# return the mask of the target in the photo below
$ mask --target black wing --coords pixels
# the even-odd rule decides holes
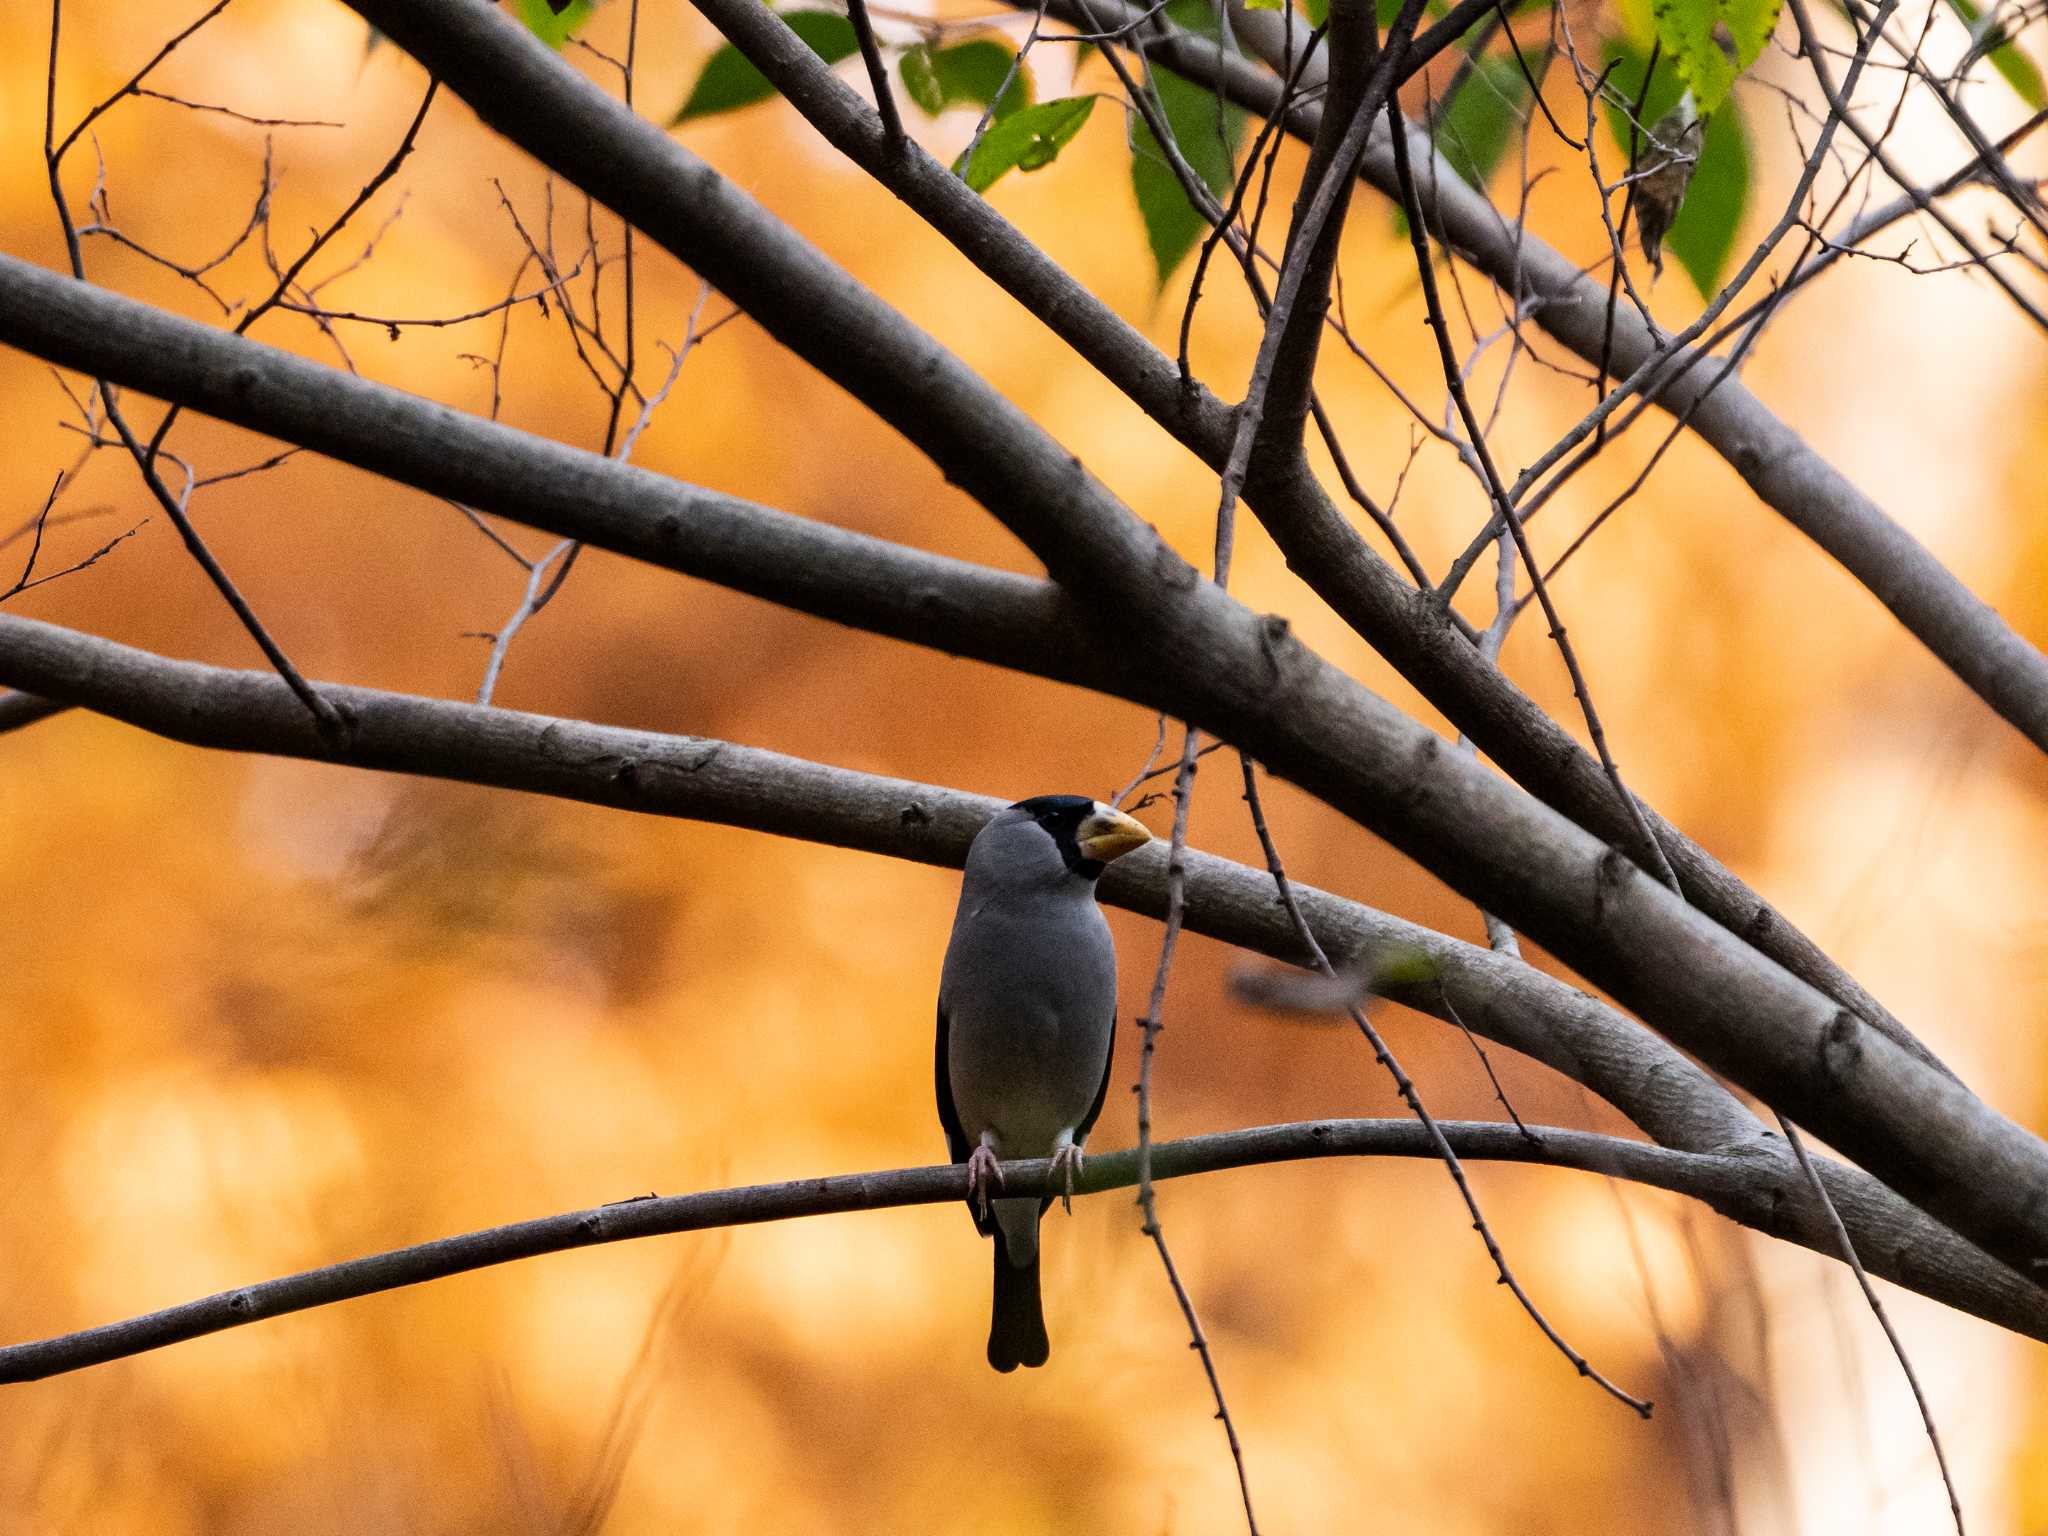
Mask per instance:
[[[1116,1020],[1113,1012],[1109,1037],[1109,1045],[1105,1058],[1102,1078],[1093,1102],[1076,1129],[1075,1138],[1076,1142],[1084,1142],[1096,1123],[1105,1102],[1115,1055],[1115,1036]],[[942,1040],[944,1035],[943,1019],[940,1027]]]
[[[949,1058],[949,1022],[942,1006],[937,1013],[935,1045],[935,1094],[940,1123],[946,1138],[950,1160],[962,1164],[968,1160],[971,1150],[961,1125],[950,1087]]]
[[[949,1058],[949,1022],[942,1008],[937,1013],[934,1067],[935,1095],[941,1126],[946,1138],[950,1160],[957,1164],[966,1163],[972,1150],[962,1127],[950,1087]],[[969,1209],[979,1232],[986,1237],[995,1230],[992,1216],[985,1218],[970,1200]]]

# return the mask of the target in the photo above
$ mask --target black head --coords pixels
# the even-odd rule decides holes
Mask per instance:
[[[1068,869],[1075,874],[1092,881],[1102,874],[1106,866],[1102,861],[1088,858],[1079,848],[1077,840],[1081,824],[1097,811],[1097,803],[1088,797],[1070,795],[1041,795],[1015,803],[1008,809],[1027,814],[1053,839]]]

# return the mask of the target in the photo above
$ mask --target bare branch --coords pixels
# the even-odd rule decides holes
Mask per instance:
[[[916,154],[886,161],[867,109],[770,15],[729,0],[704,0],[707,13],[843,153],[881,179],[1171,431],[1220,469],[1231,437],[1220,404],[1197,387],[1184,389],[1169,362],[1055,267],[943,168]],[[1504,768],[1589,828],[1618,840],[1632,835],[1630,821],[1596,762],[1482,659],[1440,643],[1443,615],[1426,611],[1373,559],[1305,471],[1280,484],[1251,487],[1253,504],[1295,564],[1326,599]],[[1787,921],[1669,824],[1652,816],[1651,826],[1692,902],[1837,999],[1906,1048],[1935,1061],[1880,1004]],[[1266,77],[1218,64],[1211,44],[1179,34],[1167,60],[1197,79],[1221,80],[1238,100]],[[1520,242],[1508,242],[1505,274],[1541,314],[1542,294],[1521,280]],[[1084,19],[1092,6],[1133,17],[1113,0],[1072,0]],[[1427,150],[1449,193],[1474,197]],[[1446,195],[1433,210],[1441,218],[1457,198]],[[1381,144],[1390,186],[1399,184]],[[1277,107],[1277,88],[1260,110]],[[1367,175],[1377,162],[1368,146]]]
[[[1863,583],[1945,666],[2039,747],[2048,749],[2048,659],[1773,413],[1736,378],[1719,382],[1690,418],[1691,429],[1742,475],[1759,497]],[[1521,303],[1527,303],[1537,324],[1589,363],[1601,359],[1608,307],[1604,287],[1555,250],[1508,223],[1482,194],[1466,187],[1411,124],[1410,149],[1442,185],[1430,213],[1440,237]],[[1279,80],[1238,60],[1219,62],[1205,41],[1189,37],[1173,46],[1154,45],[1166,62],[1254,111],[1270,111],[1280,92]],[[1679,353],[1660,370],[1645,392],[1669,411],[1680,412],[1709,391]],[[1657,340],[1630,314],[1615,322],[1611,367],[1630,376],[1652,357]],[[1279,17],[1248,11],[1237,18],[1241,36],[1286,68]],[[1360,174],[1390,196],[1398,185],[1389,142],[1382,137],[1368,146]],[[1313,138],[1321,109],[1306,100],[1288,120],[1296,137]],[[1088,0],[1096,11],[1120,15],[1125,0]],[[1482,739],[1482,748],[1506,765],[1504,754]],[[1056,11],[1075,0],[1051,0]],[[1675,857],[1689,889],[1691,876]]]
[[[944,167],[915,149],[889,156],[872,112],[770,13],[737,0],[700,0],[700,8],[836,148],[895,193],[1169,432],[1221,472],[1234,430],[1228,409],[1039,251]],[[1282,478],[1247,485],[1248,500],[1295,567],[1330,605],[1505,771],[1585,828],[1618,843],[1636,834],[1598,762],[1474,649],[1444,644],[1448,612],[1424,601],[1369,551],[1299,459]],[[1783,916],[1681,832],[1645,810],[1659,844],[1676,869],[1690,902],[1939,1070],[1946,1070],[1877,1000]],[[1424,141],[1416,148],[1436,177],[1432,214],[1453,231],[1478,222],[1500,242],[1486,268],[1540,317],[1582,280],[1577,269],[1537,242],[1499,231],[1500,216],[1458,180]],[[1277,110],[1286,86],[1205,40],[1169,28],[1147,46],[1172,67],[1266,113]],[[1134,23],[1145,14],[1122,0],[1049,0],[1058,12],[1085,22],[1097,11]],[[1384,136],[1367,147],[1365,174],[1379,186],[1399,188]],[[615,207],[654,209],[646,189],[628,184],[612,193]],[[1589,359],[1601,345],[1602,318],[1589,310],[1580,340]],[[1244,13],[1238,19],[1255,41],[1265,24],[1261,13]],[[1600,287],[1583,283],[1581,301],[1601,305]],[[1314,120],[1297,112],[1289,121],[1298,135]]]
[[[1908,1354],[1864,1268],[1853,1240],[1830,1201],[1816,1166],[1796,1128],[1782,1116],[1778,1117],[1779,1125],[1821,1207],[1838,1244],[1837,1254],[1850,1269],[1898,1360],[1921,1417],[1948,1499],[1957,1536],[1965,1536],[1964,1520],[1957,1491],[1933,1414]]]
[[[900,145],[904,138],[904,131],[889,81],[887,68],[878,48],[865,0],[848,0],[848,11],[885,130],[891,140]]]
[[[409,328],[446,328],[488,317],[523,303],[538,301],[553,293],[580,274],[582,266],[581,262],[539,287],[524,293],[513,294],[487,305],[455,315],[428,317],[398,317],[370,315],[328,308],[322,305],[283,300],[274,301],[274,308],[331,322],[363,324],[385,329],[395,341],[401,330]]]
[[[1479,462],[1496,518],[1512,536],[1567,670],[1603,769],[1636,832],[1639,851],[1649,854],[1643,865],[1676,893],[1682,894],[1680,883],[1639,802],[1620,777],[1588,684],[1511,497],[1492,461],[1483,429],[1468,399],[1435,284],[1434,262],[1429,249],[1425,211],[1416,190],[1409,161],[1408,144],[1397,105],[1388,106],[1388,118],[1398,178],[1431,332],[1435,338],[1446,383],[1465,427],[1467,442]]]
[[[266,127],[319,128],[341,128],[347,125],[336,121],[256,116],[221,105],[196,101],[153,89],[131,86],[127,94],[168,104],[197,113],[220,115],[248,125]]]
[[[1579,1373],[1646,1420],[1651,1416],[1652,1404],[1629,1393],[1597,1369],[1559,1333],[1517,1279],[1481,1209],[1453,1145],[1423,1103],[1420,1093],[1371,1021],[1362,1003],[1354,1002],[1346,1010],[1374,1051],[1375,1059],[1389,1072],[1397,1091],[1445,1164],[1501,1282],[1545,1337]],[[1336,982],[1340,975],[1299,904],[1262,810],[1253,759],[1240,754],[1245,798],[1280,901],[1301,942],[1326,980]],[[1512,1117],[1518,1133],[1529,1134],[1517,1115]]]
[[[964,1164],[823,1177],[675,1196],[647,1196],[451,1237],[262,1282],[120,1322],[39,1341],[0,1347],[0,1383],[34,1381],[132,1356],[254,1322],[546,1254],[607,1243],[811,1216],[957,1202],[967,1195]],[[1735,1210],[1750,1207],[1753,1168],[1746,1157],[1682,1153],[1582,1131],[1541,1127],[1534,1141],[1512,1126],[1488,1122],[1438,1122],[1439,1134],[1464,1157],[1579,1169],[1666,1189]],[[1437,1144],[1421,1125],[1405,1120],[1328,1120],[1269,1126],[1181,1139],[1152,1148],[1152,1178],[1164,1179],[1284,1161],[1353,1156],[1437,1157]],[[1138,1153],[1130,1151],[1091,1157],[1074,1183],[1077,1194],[1128,1188],[1137,1182]],[[1046,1158],[1003,1163],[1004,1190],[1019,1195],[1058,1193]]]

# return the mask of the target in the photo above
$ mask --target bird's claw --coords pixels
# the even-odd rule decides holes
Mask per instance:
[[[989,1186],[991,1182],[998,1188],[1002,1187],[1004,1180],[999,1160],[993,1150],[984,1145],[975,1148],[967,1161],[968,1197],[970,1205],[975,1205],[981,1217],[987,1217],[989,1209]]]
[[[1051,1158],[1050,1181],[1061,1185],[1060,1196],[1065,1213],[1071,1215],[1071,1201],[1077,1176],[1082,1172],[1084,1165],[1083,1149],[1077,1144],[1069,1144],[1055,1150]]]

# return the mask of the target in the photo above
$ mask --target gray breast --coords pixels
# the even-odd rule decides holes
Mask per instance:
[[[1060,1131],[1073,1130],[1095,1102],[1107,1060],[1114,1020],[1116,980],[1114,945],[1090,884],[1059,869],[1060,878],[1003,878],[1032,870],[1012,864],[978,871],[972,859],[942,976],[940,1001],[949,1021],[949,1078],[962,1130],[971,1146],[993,1129],[1004,1157],[1048,1156]],[[1044,842],[1053,861],[1058,857],[1041,830],[1021,829]]]

